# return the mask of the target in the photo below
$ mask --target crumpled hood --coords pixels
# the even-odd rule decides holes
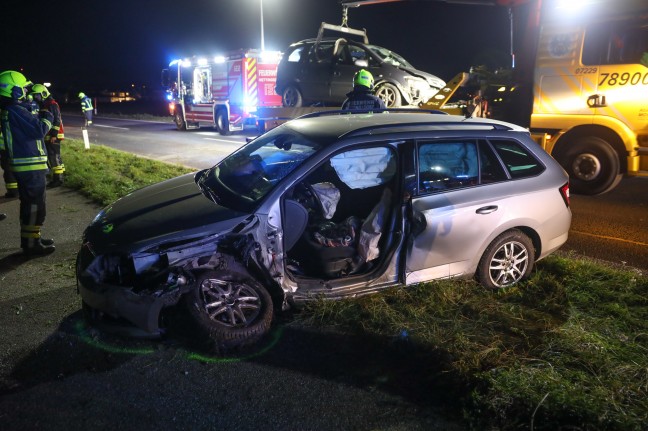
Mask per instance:
[[[121,198],[102,210],[84,233],[84,240],[91,243],[95,252],[100,253],[108,251],[139,251],[160,243],[222,232],[230,229],[248,214],[234,211],[216,204],[204,196],[194,181],[194,174],[188,174],[140,189]]]
[[[438,89],[442,89],[445,85],[445,81],[438,77],[429,73],[416,69],[403,66],[396,66],[399,68],[415,76],[425,79],[429,83],[436,83],[432,85],[432,86]]]

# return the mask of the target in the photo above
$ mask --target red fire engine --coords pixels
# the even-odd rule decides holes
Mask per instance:
[[[224,136],[236,130],[242,130],[246,126],[256,126],[256,112],[258,108],[265,107],[282,106],[281,96],[277,95],[274,90],[276,79],[277,66],[281,57],[279,52],[260,51],[251,49],[230,52],[223,56],[208,58],[193,57],[185,60],[174,60],[163,73],[163,81],[167,88],[170,112],[179,131],[207,125],[215,128]]]

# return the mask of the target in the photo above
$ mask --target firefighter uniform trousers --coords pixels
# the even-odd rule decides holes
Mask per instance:
[[[61,141],[55,137],[49,135],[46,139],[45,143],[48,156],[48,164],[51,170],[52,174],[52,181],[56,183],[57,182],[62,182],[65,169],[61,156]]]
[[[18,189],[20,200],[21,247],[24,249],[33,247],[40,241],[41,235],[41,228],[45,220],[46,214],[46,200],[45,193],[47,178],[46,179],[47,170],[35,170],[33,171],[15,172],[14,174],[18,182]]]

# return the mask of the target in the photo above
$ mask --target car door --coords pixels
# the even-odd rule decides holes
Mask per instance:
[[[330,78],[332,71],[332,64],[334,45],[333,41],[323,41],[318,44],[312,46],[308,55],[305,59],[300,76],[301,86],[303,98],[311,102],[325,102],[330,100]]]
[[[410,208],[411,232],[406,252],[405,279],[408,284],[461,274],[467,271],[486,240],[501,222],[505,215],[507,194],[505,188],[491,187],[490,183],[503,182],[508,178],[505,170],[486,142],[473,139],[443,140],[418,141],[416,153],[418,180]]]
[[[331,101],[342,103],[346,98],[346,94],[353,89],[353,81],[355,73],[362,68],[369,70],[374,75],[374,79],[378,79],[380,74],[378,64],[372,57],[370,53],[365,47],[348,42],[350,43],[339,44],[333,64],[330,79]]]

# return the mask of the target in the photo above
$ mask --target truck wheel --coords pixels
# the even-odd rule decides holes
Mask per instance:
[[[174,123],[176,124],[177,130],[181,130],[182,131],[187,130],[187,126],[182,114],[181,108],[180,108],[176,106],[175,110],[174,111]]]
[[[230,135],[231,133],[229,126],[229,118],[227,112],[227,110],[223,109],[219,109],[217,112],[216,122],[216,126],[219,134],[224,135]]]
[[[303,103],[303,98],[301,93],[297,87],[293,85],[288,85],[282,93],[282,103],[284,107],[302,107]]]
[[[601,194],[611,190],[620,182],[622,175],[618,156],[612,147],[607,142],[600,138],[592,136],[588,136],[576,139],[563,155],[558,160],[570,176],[570,190],[577,194],[594,195]]]
[[[253,344],[261,339],[270,329],[273,313],[273,307],[271,298],[267,290],[249,275],[229,271],[215,270],[197,272],[195,288],[186,294],[183,299],[190,318],[203,340],[221,352]]]
[[[380,85],[377,89],[375,93],[379,98],[383,100],[387,108],[397,108],[401,106],[402,102],[401,95],[397,87],[389,83],[385,83]]]

